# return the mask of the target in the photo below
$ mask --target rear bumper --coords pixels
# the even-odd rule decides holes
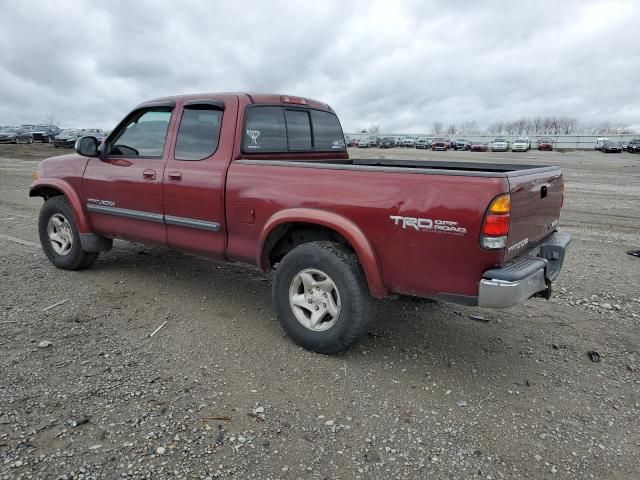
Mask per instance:
[[[489,270],[484,273],[479,286],[478,305],[483,307],[496,308],[505,308],[513,306],[522,302],[533,296],[542,296],[550,299],[552,282],[558,277],[563,264],[566,250],[571,241],[571,234],[556,231],[534,247],[501,267]]]

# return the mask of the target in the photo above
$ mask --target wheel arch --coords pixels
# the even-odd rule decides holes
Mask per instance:
[[[58,179],[49,179],[45,181],[37,181],[32,184],[29,193],[29,197],[42,197],[45,201],[50,198],[61,195],[66,198],[73,212],[76,227],[80,233],[91,233],[92,230],[79,197],[75,190],[65,181]]]
[[[312,241],[329,239],[344,244],[355,252],[364,272],[370,292],[375,297],[382,298],[388,295],[388,290],[384,284],[379,263],[374,250],[368,239],[359,227],[350,220],[338,214],[310,208],[295,208],[278,212],[267,221],[261,233],[258,244],[257,257],[257,264],[264,271],[269,271],[277,259],[296,246]],[[307,237],[303,240],[292,239],[288,248],[280,243],[293,232],[305,232]]]

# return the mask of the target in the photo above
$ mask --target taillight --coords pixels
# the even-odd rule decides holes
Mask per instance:
[[[503,194],[493,199],[488,208],[483,225],[480,241],[482,247],[486,249],[502,249],[506,247],[510,224],[511,200],[509,194]]]

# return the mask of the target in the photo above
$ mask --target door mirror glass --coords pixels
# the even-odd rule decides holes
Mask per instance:
[[[84,136],[79,138],[76,142],[75,147],[75,151],[80,155],[88,157],[94,157],[98,156],[98,149],[99,143],[96,137],[92,136]]]

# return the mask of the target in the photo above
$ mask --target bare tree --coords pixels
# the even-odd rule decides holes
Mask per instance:
[[[447,127],[446,132],[446,133],[450,135],[454,135],[457,133],[457,129],[455,125],[453,124],[451,124]]]
[[[475,134],[478,130],[478,126],[476,121],[467,121],[463,123],[462,123],[460,127],[460,131],[465,135]]]
[[[487,128],[488,133],[496,135],[502,134],[504,127],[504,126],[503,122],[499,121],[493,123],[489,125],[488,130]]]
[[[54,125],[56,122],[55,116],[52,113],[48,113],[44,118],[44,124],[50,126]]]
[[[435,121],[433,124],[432,128],[433,132],[435,135],[439,135],[441,134],[443,130],[443,126],[442,122],[438,121]]]
[[[366,133],[371,133],[376,134],[380,132],[380,124],[372,124],[374,125],[370,125],[366,130]]]
[[[537,135],[545,133],[543,131],[543,120],[541,117],[537,116],[532,121],[532,132]]]

